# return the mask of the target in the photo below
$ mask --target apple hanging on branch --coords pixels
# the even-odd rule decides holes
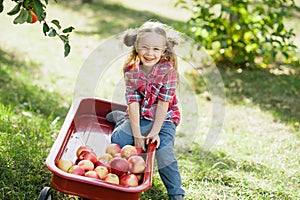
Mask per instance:
[[[64,46],[64,55],[65,57],[69,55],[71,48],[69,42],[69,35],[75,28],[71,26],[66,28],[62,28],[58,20],[54,19],[49,23],[46,20],[46,5],[48,5],[48,0],[44,0],[44,4],[41,0],[10,0],[16,3],[16,4],[7,14],[11,16],[17,15],[12,23],[17,24],[30,23],[32,24],[38,21],[42,24],[43,28],[43,32],[45,36],[53,37],[57,37],[63,42]],[[0,0],[0,14],[4,9],[4,0]],[[54,1],[57,2],[57,0]]]

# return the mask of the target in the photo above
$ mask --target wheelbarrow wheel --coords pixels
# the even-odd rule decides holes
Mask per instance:
[[[51,200],[51,192],[50,187],[44,187],[41,191],[39,195],[38,200]]]

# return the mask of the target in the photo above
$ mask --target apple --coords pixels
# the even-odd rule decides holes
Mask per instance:
[[[129,167],[129,163],[125,158],[121,158],[115,157],[117,158],[113,158],[110,163],[111,171],[113,173],[119,176],[123,175],[123,174],[128,172]]]
[[[91,148],[93,147],[85,146],[79,146],[76,152],[76,156],[79,157],[79,155],[84,151],[93,152],[95,151]]]
[[[84,169],[83,170],[80,166],[76,165],[73,165],[68,171],[69,173],[79,175],[84,176],[85,172]]]
[[[110,162],[106,160],[99,160],[94,164],[95,168],[99,166],[103,166],[107,168],[109,172],[111,171]]]
[[[115,143],[111,143],[107,146],[106,151],[106,153],[108,153],[112,155],[113,157],[117,152],[118,154],[121,150],[121,149],[120,145],[119,145]]]
[[[128,159],[129,165],[129,170],[131,173],[135,173],[136,174],[141,173],[145,170],[146,166],[146,164],[143,158],[140,156],[134,155],[136,156],[132,156]]]
[[[57,166],[58,168],[66,172],[68,172],[68,170],[71,169],[69,168],[73,166],[73,162],[71,160],[67,159],[60,159],[59,161],[58,159]]]
[[[102,166],[97,166],[94,170],[97,174],[100,179],[103,179],[109,172],[107,168],[108,167]]]
[[[114,157],[112,155],[108,153],[105,153],[101,155],[96,159],[101,160],[105,160],[109,161]]]
[[[38,19],[36,14],[30,9],[31,10],[27,10],[30,12],[32,18],[31,22],[32,24],[35,23]]]
[[[125,175],[121,176],[120,181],[120,185],[125,186],[138,186],[138,183],[139,181],[136,175],[134,174],[123,174]]]
[[[78,167],[79,166],[86,171],[92,171],[94,168],[94,164],[89,160],[82,160],[78,163]]]
[[[106,182],[117,184],[119,184],[119,178],[116,174],[110,173],[106,175],[103,180]]]
[[[137,151],[135,147],[131,145],[124,145],[126,146],[122,147],[121,152],[122,157],[126,158],[127,159],[132,156],[135,155],[137,155]]]
[[[97,157],[96,153],[92,152],[88,152],[90,153],[85,154],[84,159],[87,159],[93,162],[94,163],[98,160]]]
[[[97,156],[94,152],[86,151],[82,151],[78,157],[78,158],[80,161],[83,160],[89,160],[93,163],[95,163],[97,160]]]
[[[85,171],[85,176],[88,177],[97,179],[101,178],[97,175],[99,174],[95,171],[87,171],[86,173]]]

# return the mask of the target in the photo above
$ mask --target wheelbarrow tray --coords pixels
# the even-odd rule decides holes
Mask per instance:
[[[91,144],[89,144],[91,147],[97,149],[96,153],[100,154],[104,153],[106,147],[110,142],[110,136],[113,130],[114,125],[105,119],[106,114],[113,110],[127,110],[125,105],[113,103],[106,100],[95,98],[84,98],[77,102],[74,102],[68,113],[57,138],[54,143],[46,160],[46,165],[52,174],[51,183],[53,188],[66,194],[76,195],[77,196],[88,199],[103,200],[113,200],[115,199],[130,200],[140,199],[141,192],[150,189],[152,185],[153,169],[154,165],[155,151],[156,149],[154,143],[148,146],[146,157],[146,167],[143,178],[143,182],[139,185],[135,187],[127,187],[115,184],[108,183],[103,181],[82,176],[71,174],[60,170],[56,165],[57,161],[62,158],[66,158],[76,160],[76,150],[80,144],[76,138],[83,136],[84,133],[85,135],[84,139],[88,138]]]

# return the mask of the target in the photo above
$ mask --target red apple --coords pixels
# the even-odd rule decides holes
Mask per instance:
[[[110,173],[106,175],[103,180],[106,182],[117,184],[119,184],[119,178],[116,174]]]
[[[86,151],[82,151],[78,157],[78,158],[80,161],[83,160],[89,160],[93,163],[95,163],[97,160],[97,155],[93,152]]]
[[[82,160],[78,163],[78,167],[79,166],[86,171],[92,171],[94,168],[94,164],[89,160]]]
[[[120,158],[116,157],[117,158],[113,158],[110,163],[111,171],[113,173],[119,176],[123,175],[123,174],[128,172],[129,166],[129,165],[128,161],[124,158]]]
[[[84,169],[83,170],[80,166],[76,165],[73,165],[68,171],[69,173],[79,175],[84,176],[85,172]]]
[[[71,160],[67,159],[60,159],[57,163],[57,167],[62,170],[66,172],[68,172],[68,170],[71,169],[69,168],[73,166],[73,162]]]
[[[77,149],[76,154],[78,158],[80,154],[84,151],[93,152],[94,151],[91,147],[87,146],[81,146]]]
[[[106,149],[106,153],[108,153],[112,155],[113,157],[117,152],[118,154],[121,150],[121,147],[117,144],[116,143],[112,143],[108,145]]]
[[[100,179],[103,179],[109,172],[107,168],[108,167],[102,166],[97,166],[94,170],[97,174]]]
[[[107,153],[101,155],[96,159],[101,160],[105,160],[110,161],[113,157],[111,154]]]
[[[141,173],[145,170],[146,166],[146,164],[144,160],[141,156],[132,156],[128,159],[129,165],[129,170],[131,173],[135,173],[136,174]]]
[[[99,174],[95,171],[87,171],[86,173],[85,171],[85,176],[88,177],[97,179],[101,178],[97,175]]]
[[[120,185],[127,186],[138,186],[138,179],[136,175],[132,174],[124,174],[120,179]]]
[[[135,147],[131,145],[126,145],[121,149],[121,153],[122,157],[126,158],[127,159],[132,156],[135,155],[137,155],[137,151]]]

